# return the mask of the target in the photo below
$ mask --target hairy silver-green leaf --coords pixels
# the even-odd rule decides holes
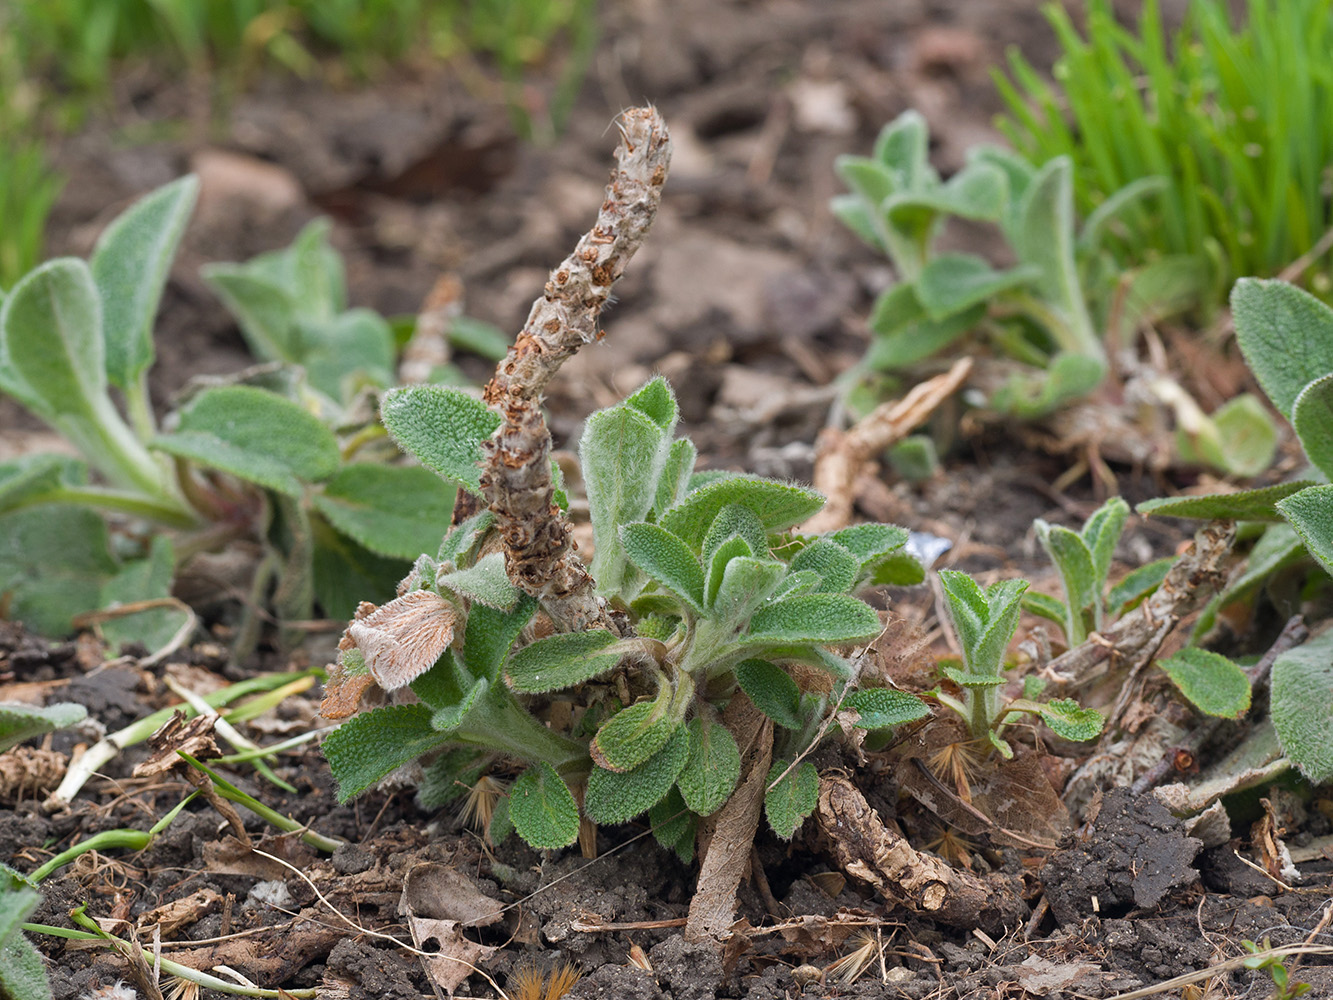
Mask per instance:
[[[1251,702],[1251,685],[1243,670],[1231,660],[1217,653],[1195,647],[1185,647],[1171,657],[1157,661],[1158,665],[1187,699],[1205,714],[1225,718],[1237,719],[1249,709]]]
[[[476,677],[484,677],[493,682],[497,679],[513,644],[537,610],[537,600],[524,593],[513,611],[506,612],[478,603],[469,608],[465,629],[462,656],[465,665]]]
[[[1084,620],[1084,611],[1097,606],[1101,581],[1098,576],[1092,553],[1081,535],[1062,526],[1049,524],[1040,518],[1033,523],[1037,538],[1054,563],[1061,576],[1069,614],[1064,628],[1071,646],[1078,645],[1086,638],[1087,630]]]
[[[1273,664],[1271,679],[1272,696],[1271,707],[1272,718],[1285,754],[1312,784],[1317,785],[1333,779],[1333,630],[1326,630],[1302,645],[1279,656]]]
[[[504,552],[493,552],[483,557],[472,566],[446,573],[437,574],[436,581],[438,587],[447,588],[490,607],[503,611],[511,611],[516,607],[522,592],[512,585],[506,572]]]
[[[263,361],[297,362],[300,355],[297,333],[292,320],[295,307],[289,292],[274,280],[248,271],[245,265],[219,262],[205,265],[201,270],[202,277],[236,319],[250,352]]]
[[[1300,537],[1306,548],[1329,574],[1333,574],[1333,485],[1320,485],[1306,488],[1278,502],[1276,506]]]
[[[311,517],[311,524],[315,543],[312,558],[312,569],[315,595],[327,617],[346,621],[352,618],[360,602],[365,601],[381,604],[394,598],[397,584],[411,567],[402,560],[386,558],[365,548],[351,538],[336,531],[320,517]]]
[[[943,570],[938,574],[946,596],[950,618],[958,635],[970,673],[985,676],[999,676],[1003,656],[1016,627],[1027,582],[1017,580],[999,581],[983,590],[966,574],[950,570]]]
[[[711,559],[714,553],[730,538],[738,537],[744,540],[750,550],[748,555],[765,558],[770,555],[767,531],[759,515],[750,507],[739,504],[731,504],[721,508],[711,522],[701,547],[702,554],[706,562]]]
[[[154,360],[153,323],[179,242],[197,198],[200,182],[192,174],[168,184],[142,198],[111,222],[101,235],[88,262],[102,302],[106,373],[111,383],[123,389],[133,385]]]
[[[943,253],[931,259],[923,269],[916,283],[916,294],[930,320],[939,322],[992,299],[1008,291],[1031,283],[1041,276],[1041,269],[1031,264],[1000,271],[995,270],[983,257],[964,253]]]
[[[174,550],[171,540],[167,535],[158,535],[153,538],[148,555],[124,565],[102,588],[99,601],[101,607],[107,609],[170,596],[171,584],[176,570]],[[143,610],[127,616],[110,619],[102,624],[102,634],[113,650],[118,649],[122,643],[141,642],[151,651],[155,652],[165,646],[191,617],[189,609],[180,607],[157,607]]]
[[[319,419],[299,405],[272,392],[250,386],[236,385],[206,389],[182,409],[177,431],[156,437],[154,447],[218,470],[297,499],[303,495],[305,483],[317,483],[335,474],[341,460],[336,438]]]
[[[382,317],[369,309],[354,309],[328,319],[317,321],[298,321],[295,325],[300,361],[311,385],[335,401],[350,401],[359,389],[367,385],[382,389],[396,382],[394,367],[396,351],[392,330]]]
[[[752,557],[754,553],[749,543],[738,535],[733,535],[710,553],[705,546],[705,557],[709,560],[703,602],[706,608],[713,608],[728,566],[733,559]]]
[[[877,612],[861,601],[845,595],[815,593],[788,598],[765,605],[751,616],[748,632],[742,639],[746,644],[824,643],[833,644],[871,638],[879,634],[882,627]]]
[[[456,567],[472,565],[495,521],[495,515],[487,509],[476,514],[457,525],[450,528],[440,543],[435,560],[440,564],[453,563]]]
[[[509,792],[509,817],[520,837],[531,846],[541,851],[569,846],[577,839],[579,830],[579,815],[577,805],[568,787],[549,763],[541,761],[528,768],[514,783]]]
[[[447,741],[450,737],[431,726],[432,710],[422,703],[379,708],[354,716],[327,737],[321,747],[338,784],[338,800],[343,803],[368,788],[394,770]]]
[[[87,508],[58,504],[23,509],[0,515],[0,594],[8,600],[7,617],[23,622],[33,631],[56,638],[69,632],[73,615],[98,608],[103,584],[118,570],[109,550],[109,534],[103,517]]]
[[[410,559],[436,548],[444,526],[450,522],[456,492],[432,472],[419,466],[391,466],[378,463],[357,463],[343,466],[324,485],[323,491],[314,495],[313,504],[333,526],[365,547],[382,555]]]
[[[83,462],[67,456],[51,454],[28,454],[0,463],[0,512],[39,502],[45,497],[66,486],[81,486],[87,483],[87,467]]]
[[[19,703],[0,702],[0,753],[33,737],[75,725],[87,716],[86,708],[79,703],[63,702],[41,707]]]
[[[751,658],[737,664],[734,671],[738,684],[758,709],[777,724],[789,729],[800,729],[805,721],[800,714],[800,690],[789,674],[779,666],[763,659]]]
[[[625,556],[620,531],[623,525],[641,521],[646,517],[656,497],[658,481],[667,455],[667,440],[663,428],[650,416],[627,403],[596,412],[588,418],[579,448],[582,471],[586,485],[595,549],[591,572],[602,594],[614,594],[620,591],[625,569]]]
[[[657,525],[640,522],[623,525],[619,531],[620,542],[629,560],[657,583],[681,597],[698,615],[703,613],[704,574],[698,559],[685,542],[669,531]]]
[[[728,561],[712,609],[712,617],[736,627],[744,626],[779,587],[788,569],[783,563],[774,560],[737,556]]]
[[[681,503],[664,513],[660,521],[661,526],[681,538],[696,552],[701,550],[703,540],[714,519],[723,508],[734,503],[751,507],[759,516],[767,532],[774,532],[809,518],[824,505],[824,497],[812,490],[776,481],[745,476],[736,476],[713,481],[694,490]]]
[[[1309,383],[1333,372],[1333,310],[1310,294],[1283,281],[1240,278],[1233,288],[1231,300],[1237,342],[1257,380],[1279,412],[1290,419],[1294,403],[1301,392]]]
[[[535,641],[513,653],[505,667],[505,677],[512,689],[527,693],[542,693],[574,686],[615,668],[621,654],[602,652],[617,642],[616,636],[606,630],[596,629],[582,632],[556,634]]]
[[[501,417],[478,400],[458,390],[435,386],[414,386],[392,390],[384,395],[379,412],[386,429],[403,450],[415,456],[423,465],[447,479],[461,483],[471,492],[479,493],[481,442],[489,438],[501,422]]]
[[[1124,525],[1129,513],[1129,507],[1122,498],[1114,497],[1109,499],[1089,517],[1080,533],[1092,559],[1095,586],[1099,588],[1106,582],[1115,548],[1123,531]]]
[[[818,804],[818,773],[813,763],[804,760],[790,771],[773,787],[766,792],[764,801],[765,813],[774,832],[783,840],[790,840]],[[771,786],[787,769],[791,762],[779,759],[772,764],[766,783]]]
[[[739,749],[733,736],[720,722],[704,716],[698,716],[688,722],[689,742],[689,758],[677,781],[684,802],[695,813],[701,816],[709,816],[722,806],[730,796],[739,778],[741,761]]]
[[[697,458],[697,450],[689,439],[683,438],[670,442],[664,464],[658,479],[656,493],[652,507],[652,520],[656,520],[663,512],[679,503],[684,498]]]
[[[584,800],[584,813],[595,822],[605,825],[623,823],[645,812],[668,794],[688,760],[690,743],[687,728],[677,725],[664,746],[650,758],[632,771],[618,772],[595,766],[590,774]]]
[[[922,700],[907,692],[886,688],[861,688],[848,694],[843,703],[845,708],[853,709],[860,715],[855,727],[868,730],[889,728],[927,717],[931,710]]]
[[[1313,381],[1303,388],[1293,404],[1291,420],[1303,447],[1311,462],[1327,477],[1333,478],[1333,373]]]
[[[1212,520],[1217,519],[1276,521],[1282,519],[1276,507],[1277,502],[1315,483],[1311,481],[1297,481],[1256,489],[1216,495],[1155,498],[1138,504],[1136,510],[1141,514]]]
[[[691,813],[677,788],[673,787],[666,796],[649,809],[648,817],[654,837],[661,846],[671,849],[677,849],[683,858],[686,854],[692,855],[693,841],[696,830],[696,819]],[[689,841],[688,845],[681,844],[685,840]]]
[[[810,570],[820,573],[821,583],[816,590],[826,593],[847,593],[854,585],[861,568],[861,561],[850,551],[835,541],[828,538],[819,538],[802,549],[790,562],[790,569],[795,572]]]
[[[670,439],[674,432],[679,413],[678,407],[673,393],[666,379],[661,376],[657,376],[646,383],[638,390],[626,398],[623,404],[640,412],[646,416],[659,428],[665,439]]]
[[[662,748],[675,732],[683,729],[679,720],[668,714],[667,692],[665,691],[652,701],[640,702],[622,709],[603,724],[594,738],[591,750],[594,759],[600,767],[616,771],[631,771],[639,767]]]
[[[7,866],[0,866],[0,879],[4,880],[0,888],[0,995],[10,1000],[51,1000],[52,994],[42,957],[21,931],[21,924],[41,902],[41,895],[18,873]]]
[[[1107,599],[1107,609],[1115,613],[1123,613],[1127,606],[1154,591],[1164,579],[1175,562],[1174,558],[1167,557],[1146,564],[1133,570],[1112,587]]]
[[[1073,699],[1060,699],[1041,704],[1040,716],[1047,726],[1060,737],[1073,741],[1084,741],[1092,739],[1101,733],[1104,723],[1102,716],[1096,710],[1083,708]]]

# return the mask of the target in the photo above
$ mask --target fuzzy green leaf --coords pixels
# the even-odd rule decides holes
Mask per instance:
[[[89,262],[102,302],[106,354],[105,365],[109,380],[122,389],[133,385],[153,361],[153,323],[179,242],[198,196],[199,178],[190,175],[166,185],[145,196],[110,223],[99,238]]]
[[[17,873],[5,866],[0,873],[3,883],[0,887],[0,995],[9,1000],[51,1000],[52,994],[45,965],[41,956],[20,929],[22,922],[41,904],[41,895]]]
[[[1225,656],[1195,647],[1186,647],[1167,659],[1159,660],[1158,664],[1184,696],[1203,713],[1216,717],[1236,719],[1249,710],[1251,700],[1251,685],[1242,669]]]
[[[580,825],[578,807],[568,787],[550,764],[543,761],[530,767],[514,782],[509,794],[509,816],[518,835],[531,846],[540,850],[550,850],[569,846],[577,839]]]
[[[434,550],[452,515],[455,491],[429,470],[418,466],[391,466],[375,463],[356,463],[342,467],[325,484],[323,492],[313,496],[313,504],[339,531],[355,539],[363,546],[384,556],[411,559],[422,553]]]
[[[887,688],[862,688],[848,694],[843,703],[844,707],[856,710],[860,717],[854,727],[869,730],[889,728],[930,716],[930,710],[926,703],[908,692]]]
[[[501,611],[513,611],[522,593],[510,581],[506,571],[504,552],[494,552],[484,557],[472,566],[436,576],[437,587],[446,588]]]
[[[437,553],[436,560],[439,564],[452,563],[455,567],[472,565],[488,533],[495,523],[495,515],[486,509],[449,529],[441,541]]]
[[[666,797],[687,763],[690,743],[687,729],[683,726],[676,726],[664,746],[655,754],[631,772],[617,772],[596,766],[589,777],[584,803],[585,814],[598,824],[611,825],[626,822],[641,814]]]
[[[827,537],[847,549],[860,559],[863,565],[870,564],[899,551],[908,542],[909,534],[906,529],[894,525],[879,523],[863,523],[835,531]]]
[[[646,416],[658,427],[664,438],[669,440],[674,432],[679,413],[678,407],[673,393],[666,379],[661,376],[657,376],[646,383],[638,390],[625,399],[623,405],[633,408]]]
[[[739,536],[732,536],[710,554],[705,547],[706,557],[710,559],[704,597],[704,605],[708,608],[713,608],[722,583],[725,578],[725,571],[732,559],[753,557],[752,549],[745,539]]]
[[[48,423],[57,423],[62,417],[96,419],[95,402],[105,394],[106,380],[100,297],[86,263],[74,258],[58,258],[33,269],[13,287],[0,310],[0,390],[7,392]]]
[[[1029,284],[1041,276],[1041,269],[1033,265],[1025,265],[1002,271],[994,270],[985,259],[974,254],[946,253],[930,259],[916,282],[916,293],[928,318],[936,323],[985,303],[1011,289]]]
[[[620,660],[620,654],[602,652],[617,642],[616,636],[605,630],[597,629],[582,632],[560,633],[535,641],[512,654],[505,668],[506,679],[512,689],[526,693],[542,693],[571,687],[611,670]]]
[[[1007,678],[1001,673],[976,673],[945,664],[939,668],[941,674],[959,686],[966,689],[979,690],[999,687],[1007,682]]]
[[[982,638],[990,617],[990,612],[985,593],[977,583],[967,574],[953,570],[941,570],[938,575],[948,604],[949,616],[964,652],[976,647]]]
[[[778,600],[814,592],[824,580],[818,573],[812,570],[788,573],[772,596],[774,600]]]
[[[841,180],[867,204],[877,206],[898,189],[893,171],[884,164],[872,158],[847,155],[841,155],[834,160],[834,169]]]
[[[619,591],[624,573],[625,555],[619,532],[622,525],[643,521],[656,498],[657,485],[667,453],[665,433],[652,417],[627,403],[597,412],[589,416],[579,447],[582,470],[586,485],[595,549],[591,572],[601,592],[611,594]]]
[[[1303,447],[1311,462],[1327,477],[1333,478],[1333,373],[1313,381],[1303,388],[1293,404],[1292,413],[1292,422]]]
[[[869,328],[876,334],[867,352],[865,364],[876,370],[891,371],[914,363],[938,352],[975,327],[985,316],[985,307],[980,305],[937,321],[928,319],[912,285],[898,284],[878,296],[868,319]]]
[[[298,499],[304,493],[303,483],[315,483],[334,475],[341,460],[337,443],[331,431],[315,416],[297,404],[274,393],[254,387],[237,385],[206,389],[182,409],[177,431],[156,437],[154,447]]]
[[[670,849],[677,849],[686,837],[692,841],[696,831],[696,819],[690,812],[677,788],[672,788],[666,796],[649,809],[648,817],[654,837],[661,846]]]
[[[379,412],[386,429],[403,450],[415,456],[423,465],[447,479],[458,482],[474,494],[479,493],[481,445],[500,426],[501,418],[478,400],[459,390],[435,386],[414,386],[392,390],[384,395]]]
[[[390,387],[396,380],[394,368],[396,353],[392,330],[382,317],[368,309],[354,309],[325,320],[296,322],[296,332],[300,361],[312,386],[335,401],[350,400],[359,388],[367,384],[377,388]]]
[[[352,618],[360,601],[384,604],[395,596],[396,586],[410,567],[402,560],[387,558],[374,553],[333,529],[320,517],[311,517],[311,524],[315,540],[312,562],[315,595],[326,617],[345,621]]]
[[[730,796],[739,778],[741,762],[740,753],[734,738],[725,726],[710,718],[699,716],[688,722],[689,742],[689,758],[677,781],[684,803],[695,813],[701,816],[709,816],[722,806]]]
[[[1068,606],[1065,602],[1053,596],[1037,592],[1027,591],[1023,596],[1021,604],[1023,610],[1058,624],[1063,628],[1067,622],[1069,613]]]
[[[466,667],[474,676],[483,677],[493,682],[499,677],[502,666],[514,643],[537,610],[537,600],[524,593],[513,611],[505,612],[477,603],[469,609],[465,628],[462,658]]]
[[[1333,484],[1309,487],[1278,502],[1276,506],[1300,537],[1306,548],[1329,574],[1333,574]]]
[[[901,188],[915,190],[925,186],[935,179],[928,160],[929,133],[926,121],[919,111],[910,108],[882,128],[874,144],[874,158],[892,170],[896,181]]]
[[[704,574],[698,558],[680,538],[660,526],[643,522],[622,525],[619,532],[620,543],[632,563],[659,584],[681,597],[698,615],[703,613]]]
[[[269,278],[248,272],[245,265],[219,262],[205,265],[200,272],[205,281],[236,319],[251,354],[264,361],[298,362],[300,354],[296,331],[292,321],[295,307],[290,295],[280,284]]]
[[[126,564],[103,586],[99,600],[100,606],[106,608],[169,597],[176,566],[173,544],[167,535],[158,535],[153,538],[148,556]],[[188,609],[173,607],[157,607],[106,621],[102,626],[102,634],[114,650],[123,643],[141,641],[150,651],[157,651],[166,645],[191,617]]]
[[[758,709],[777,724],[789,729],[800,729],[804,722],[800,712],[800,690],[789,674],[780,667],[766,660],[756,658],[744,660],[736,666],[734,671],[738,684]]]
[[[810,570],[817,572],[822,579],[817,591],[827,593],[847,593],[853,586],[861,569],[861,561],[845,547],[828,538],[819,538],[802,549],[790,562],[790,569],[795,572]]]
[[[29,454],[0,463],[0,512],[40,502],[43,497],[66,486],[81,486],[87,483],[87,466],[80,461],[66,456],[50,454]]]
[[[1104,583],[1109,572],[1115,548],[1123,531],[1124,525],[1129,513],[1129,506],[1118,496],[1109,499],[1089,517],[1080,534],[1091,556],[1096,587],[1100,588]]]
[[[1273,664],[1271,679],[1272,698],[1271,713],[1284,753],[1313,785],[1333,780],[1333,630],[1326,630],[1300,646],[1280,655]]]
[[[824,505],[824,497],[812,490],[772,480],[746,476],[736,476],[711,482],[691,492],[680,504],[663,514],[660,523],[662,527],[683,539],[692,550],[698,552],[711,524],[721,510],[731,503],[751,507],[759,516],[767,532],[775,532],[809,518]]]
[[[105,521],[99,514],[86,508],[57,504],[17,510],[0,516],[0,597],[8,601],[7,615],[39,633],[54,637],[68,633],[73,615],[98,608],[103,584],[118,570],[109,550],[109,535]]]
[[[766,792],[764,800],[765,814],[774,832],[783,840],[790,840],[818,804],[819,777],[814,764],[809,761],[803,761],[789,772],[784,778]],[[772,785],[791,763],[780,759],[773,762],[765,784]]]
[[[1146,564],[1133,570],[1112,587],[1107,599],[1107,609],[1114,613],[1123,613],[1127,606],[1153,592],[1165,578],[1175,562],[1175,558],[1167,557]]]
[[[870,246],[880,250],[886,249],[880,233],[879,213],[857,195],[837,195],[830,200],[829,208],[834,217],[845,225]]]
[[[1296,399],[1309,383],[1333,372],[1333,310],[1312,295],[1283,281],[1242,278],[1234,286],[1231,299],[1237,341],[1245,358],[1260,384],[1278,410],[1290,420]]]
[[[656,520],[661,513],[674,506],[684,498],[697,458],[697,450],[689,439],[683,438],[671,442],[667,452],[667,456],[658,479],[656,494],[652,507],[652,519]]]
[[[683,729],[679,720],[666,713],[670,691],[665,689],[655,699],[631,705],[614,714],[597,732],[591,748],[592,756],[601,768],[617,771],[631,771],[639,767],[662,748],[676,731]]]
[[[321,746],[338,784],[338,800],[343,803],[368,788],[394,770],[449,740],[449,734],[437,731],[431,724],[432,710],[423,703],[379,708],[354,716],[327,737]]]
[[[1137,504],[1136,511],[1141,514],[1211,520],[1218,519],[1277,521],[1281,518],[1276,506],[1277,502],[1314,484],[1310,481],[1297,481],[1263,488],[1216,495],[1156,498]]]
[[[845,595],[825,594],[807,594],[770,603],[761,608],[751,617],[748,632],[741,640],[748,645],[821,643],[834,644],[872,638],[880,633],[882,627],[877,613],[862,601]]]
[[[1037,537],[1060,573],[1069,614],[1064,626],[1070,645],[1077,645],[1086,638],[1087,630],[1084,620],[1084,611],[1097,606],[1101,581],[1098,577],[1092,554],[1079,534],[1062,526],[1049,524],[1040,518],[1033,522]]]
[[[1027,583],[1016,580],[998,581],[983,591],[970,577],[957,571],[941,570],[939,577],[945,593],[951,620],[963,649],[969,674],[998,677],[1003,656],[1016,628]]]
[[[1250,477],[1259,475],[1272,464],[1278,442],[1278,431],[1264,404],[1253,394],[1245,393],[1229,401],[1214,411],[1210,418],[1217,435],[1218,446],[1214,451],[1203,437],[1198,442],[1206,462],[1234,476]]]
[[[84,705],[66,702],[40,707],[17,703],[0,703],[0,753],[33,737],[75,725],[88,715]]]
[[[1104,725],[1104,719],[1096,710],[1083,708],[1073,699],[1058,699],[1040,705],[1040,716],[1049,728],[1062,738],[1073,741],[1084,741],[1092,739],[1100,734]]]
[[[705,562],[709,561],[722,545],[729,539],[736,537],[743,539],[750,551],[746,554],[766,559],[770,554],[768,535],[763,522],[751,507],[731,503],[719,510],[705,534],[701,549]]]

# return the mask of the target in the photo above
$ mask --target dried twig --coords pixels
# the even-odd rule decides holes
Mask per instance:
[[[856,480],[875,455],[900,440],[926,420],[937,407],[963,384],[972,369],[972,359],[966,357],[957,361],[948,371],[914,387],[903,399],[882,404],[846,432],[833,427],[825,428],[819,435],[813,476],[815,488],[828,496],[827,504],[802,527],[803,532],[820,533],[845,527],[852,519]]]
[[[995,933],[1020,926],[1029,914],[1021,895],[1021,883],[999,873],[984,879],[966,871],[952,868],[937,857],[916,851],[902,836],[890,830],[848,777],[832,772],[821,776],[817,816],[822,829],[832,844],[837,863],[851,875],[871,884],[890,902],[948,925],[982,929]]]
[[[617,163],[595,225],[579,242],[573,253],[553,272],[518,338],[485,390],[484,398],[505,420],[485,447],[486,459],[481,481],[483,495],[495,514],[505,546],[507,572],[514,584],[540,600],[559,631],[578,631],[593,625],[611,627],[604,605],[593,594],[594,583],[574,551],[569,526],[554,504],[550,467],[551,438],[538,402],[543,390],[562,363],[584,345],[598,339],[597,320],[613,286],[641,244],[656,214],[672,150],[666,125],[653,107],[627,110],[617,122],[623,139],[616,153]]]

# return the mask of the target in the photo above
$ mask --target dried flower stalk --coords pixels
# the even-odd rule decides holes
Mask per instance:
[[[604,604],[594,595],[594,582],[573,549],[570,527],[554,503],[550,466],[551,437],[539,405],[542,392],[559,367],[582,346],[600,338],[596,322],[613,286],[648,232],[658,208],[670,158],[670,137],[661,116],[652,107],[627,110],[617,123],[623,138],[616,152],[617,162],[595,225],[581,239],[572,254],[554,270],[519,336],[483,393],[485,401],[505,420],[484,448],[486,456],[480,485],[504,540],[508,576],[516,586],[539,599],[559,631],[579,631],[595,625],[612,628]]]

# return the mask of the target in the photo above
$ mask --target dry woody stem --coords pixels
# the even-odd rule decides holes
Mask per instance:
[[[1021,884],[1011,877],[997,873],[985,878],[954,868],[933,855],[916,851],[905,839],[885,824],[853,783],[840,773],[821,776],[817,815],[822,830],[831,842],[837,862],[847,873],[875,887],[891,903],[952,926],[982,929],[994,935],[1021,925],[1029,913],[1021,894]]]
[[[664,121],[653,107],[623,112],[617,124],[622,138],[616,152],[617,162],[595,225],[581,239],[572,254],[552,272],[541,297],[535,301],[526,324],[485,390],[483,399],[504,418],[501,426],[484,446],[486,456],[481,481],[483,496],[495,514],[505,546],[507,572],[514,584],[540,600],[559,631],[577,631],[593,626],[611,627],[604,606],[595,596],[593,581],[573,549],[569,525],[554,503],[550,464],[551,438],[539,405],[542,392],[559,367],[582,346],[601,338],[596,322],[613,286],[648,232],[658,208],[670,158],[671,142]]]

